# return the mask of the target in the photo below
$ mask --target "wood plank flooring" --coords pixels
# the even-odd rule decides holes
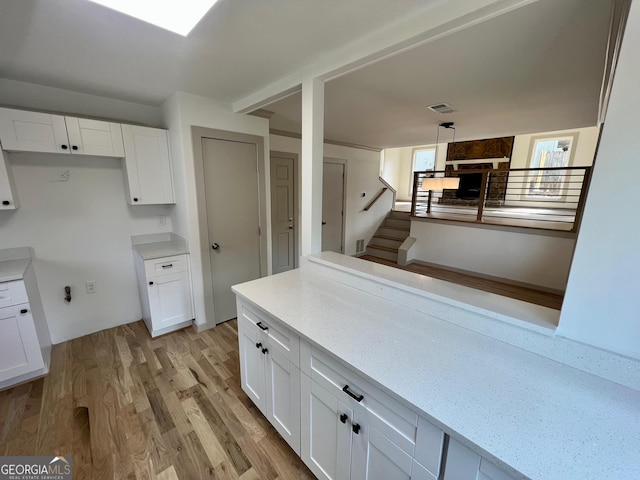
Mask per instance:
[[[235,320],[199,334],[190,328],[151,340],[142,321],[122,326],[53,346],[51,371],[46,377],[0,392],[0,455],[73,455],[74,479],[124,479],[193,480],[206,479],[241,480],[298,480],[315,478],[240,388],[237,325]]]
[[[401,266],[394,262],[369,255],[365,255],[358,258],[370,261],[409,271],[423,275],[458,284],[535,304],[551,308],[556,310],[560,310],[563,302],[563,295],[556,294],[499,281],[487,279],[482,277],[466,274],[444,268],[415,263],[411,263],[405,266]]]

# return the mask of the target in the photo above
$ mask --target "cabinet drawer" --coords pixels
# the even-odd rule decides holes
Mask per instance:
[[[265,314],[259,313],[242,302],[240,312],[241,317],[261,331],[268,337],[270,347],[276,350],[286,357],[294,366],[299,366],[299,337],[280,322]]]
[[[305,348],[301,348],[301,359],[302,371],[310,375],[310,377],[346,403],[357,404],[361,405],[364,409],[367,421],[378,429],[394,443],[407,453],[413,457],[415,449],[418,415],[397,400],[373,385],[342,363],[338,361],[317,347],[308,348],[308,344],[304,342]],[[354,396],[363,397],[359,402],[344,390],[346,386]]]
[[[170,273],[182,272],[187,270],[187,255],[176,255],[178,256],[163,257],[145,261],[144,264],[146,277],[148,278]]]
[[[29,302],[25,286],[23,280],[18,280],[16,281],[6,282],[0,283],[0,308]]]

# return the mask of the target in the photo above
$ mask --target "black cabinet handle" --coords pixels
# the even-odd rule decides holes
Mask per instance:
[[[134,197],[133,200],[134,202],[138,202],[139,199],[136,197]]]
[[[162,268],[165,269],[169,268],[173,268],[173,264],[168,264],[166,265],[162,265]]]
[[[154,285],[154,283],[155,282],[151,281],[150,280],[149,285]]]
[[[10,201],[6,200],[3,200],[2,203],[2,205],[10,205]]]
[[[262,330],[264,331],[268,330],[268,327],[263,325],[262,322],[258,322],[256,325]]]
[[[268,349],[266,348],[262,348],[262,353],[264,354],[268,354]]]
[[[21,309],[20,312],[21,314],[25,314],[29,311],[26,309]]]
[[[262,343],[257,343],[255,344],[256,348],[260,348],[262,347]]]
[[[347,414],[343,414],[345,413],[341,414],[339,418],[341,422],[341,423],[345,424],[348,419],[348,418]]]
[[[352,429],[355,434],[359,434],[360,428],[361,428],[359,424],[358,425],[357,423],[352,425]]]
[[[78,146],[74,145],[73,144],[72,148],[75,152],[76,151],[78,150]]]
[[[361,402],[364,398],[364,396],[355,394],[349,390],[349,385],[345,385],[342,390],[358,402]]]
[[[62,146],[61,144],[61,148],[64,150],[68,149],[68,146],[63,144]]]

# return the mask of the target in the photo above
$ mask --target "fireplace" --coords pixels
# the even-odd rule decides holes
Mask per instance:
[[[466,200],[477,200],[479,199],[483,175],[482,173],[466,173],[464,174],[459,174],[460,181],[458,190],[454,193],[456,198]]]

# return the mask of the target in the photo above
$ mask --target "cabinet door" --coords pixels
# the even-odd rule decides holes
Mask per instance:
[[[175,203],[173,189],[173,184],[168,141],[168,134],[166,130],[122,124],[122,130],[125,155],[124,166],[128,200],[129,204],[170,204]]]
[[[32,315],[28,304],[24,304],[0,309],[0,382],[29,373],[44,367],[44,363]]]
[[[240,317],[238,323],[238,332],[241,380],[241,387],[263,414],[267,415],[266,402],[266,393],[265,374],[266,356],[262,353],[262,349],[267,347],[264,344],[264,335],[253,325],[244,318]]]
[[[270,341],[266,358],[267,407],[266,417],[296,453],[300,453],[300,369],[291,363],[288,358],[275,348]]]
[[[192,320],[189,280],[187,272],[177,272],[169,274],[150,278],[148,282],[148,289],[151,319],[154,331],[163,329],[174,325]]]
[[[399,480],[410,480],[413,458],[390,440],[371,424],[366,422],[360,415],[356,414],[354,421],[361,427],[353,437],[353,447],[351,475],[351,480],[386,480],[390,479]]]
[[[19,206],[11,171],[10,166],[3,153],[0,149],[0,210],[8,210],[15,209]]]
[[[71,153],[76,154],[92,155],[112,157],[124,157],[124,149],[121,129],[120,124],[94,120],[71,117],[65,117],[65,121],[67,129]]]
[[[0,108],[0,141],[4,150],[58,153],[70,153],[69,144],[64,117],[45,113]]]
[[[301,411],[301,458],[309,468],[319,479],[328,480],[340,480],[349,478],[351,466],[351,444],[353,412],[333,395],[311,379],[306,375],[301,375]]]

